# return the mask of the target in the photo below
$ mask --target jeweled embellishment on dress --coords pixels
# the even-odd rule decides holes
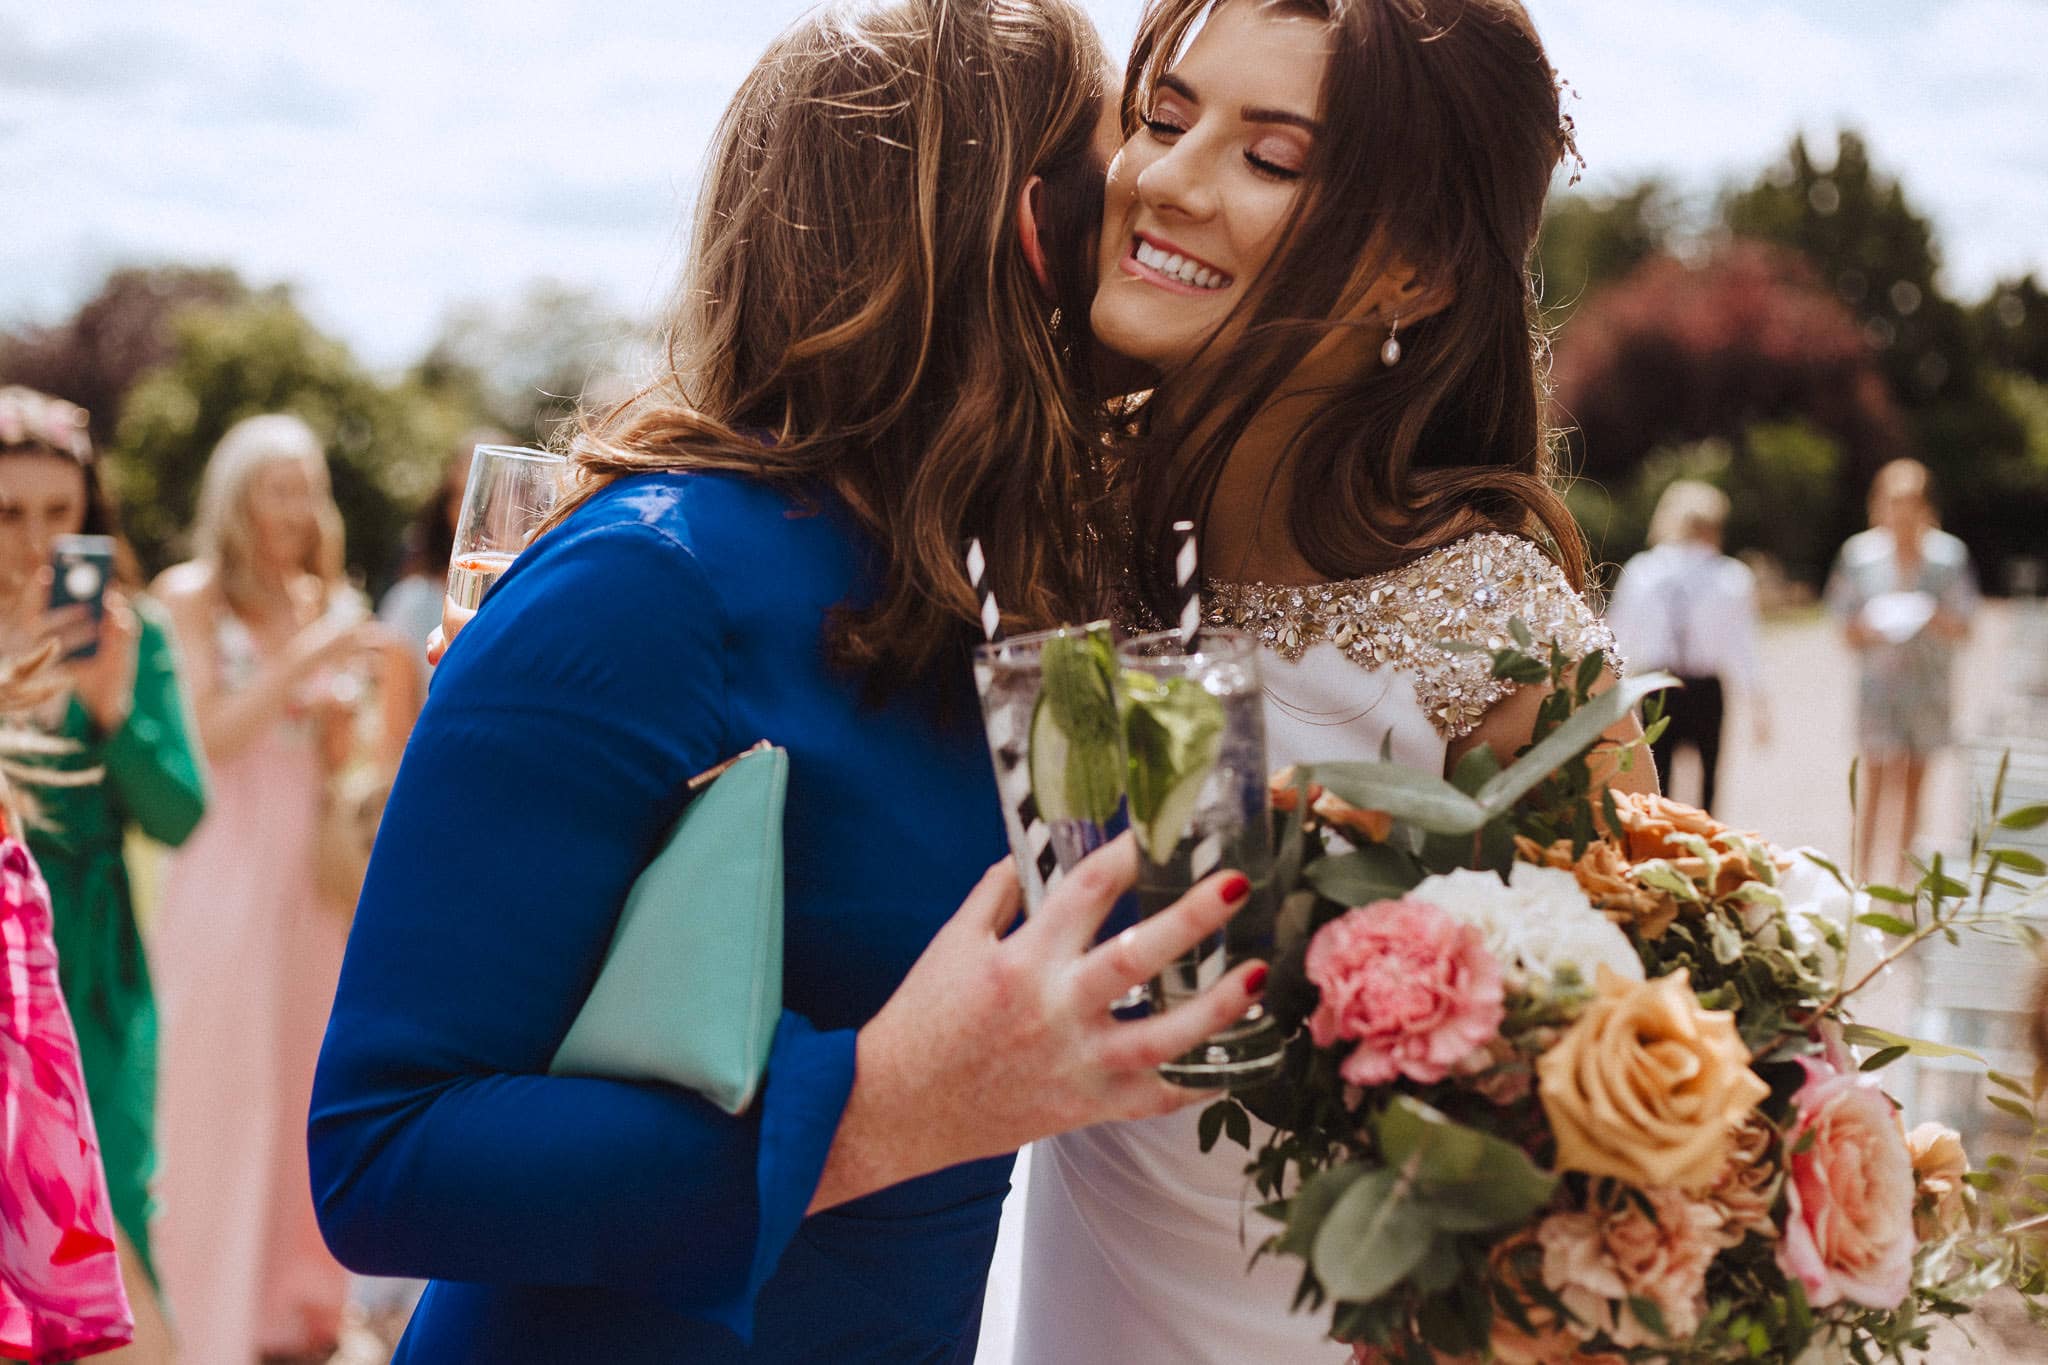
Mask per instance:
[[[1297,660],[1312,645],[1326,640],[1363,668],[1393,667],[1410,674],[1419,701],[1441,734],[1455,740],[1474,729],[1486,711],[1510,693],[1515,685],[1492,678],[1490,657],[1446,648],[1450,640],[1498,649],[1510,643],[1509,622],[1519,616],[1540,642],[1555,642],[1570,656],[1604,651],[1618,673],[1623,665],[1607,626],[1569,584],[1556,564],[1534,542],[1505,533],[1483,533],[1464,538],[1383,575],[1308,586],[1211,583],[1206,598],[1208,624],[1245,630],[1287,660]]]

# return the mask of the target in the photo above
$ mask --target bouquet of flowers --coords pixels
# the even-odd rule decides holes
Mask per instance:
[[[1608,791],[1594,773],[1637,760],[1600,736],[1671,678],[1654,675],[1597,691],[1605,660],[1540,650],[1518,621],[1514,645],[1494,654],[1495,676],[1551,685],[1532,747],[1505,771],[1482,746],[1447,781],[1386,764],[1323,765],[1274,779],[1284,903],[1268,1004],[1294,1034],[1281,1080],[1211,1105],[1200,1126],[1205,1150],[1226,1134],[1250,1147],[1248,1110],[1275,1126],[1247,1168],[1279,1229],[1258,1251],[1303,1262],[1296,1307],[1330,1305],[1333,1334],[1366,1361],[1494,1360],[1519,1365],[1601,1362],[1908,1358],[1937,1323],[2003,1283],[2032,1300],[2048,1288],[2048,1260],[2027,1233],[2048,1207],[2046,1178],[2003,1156],[1972,1172],[1955,1132],[1933,1124],[1906,1131],[1879,1074],[1904,1055],[1958,1052],[1854,1023],[1855,998],[1889,965],[1935,936],[2027,930],[2014,905],[2039,896],[2040,859],[1994,845],[1995,833],[2048,824],[2048,807],[1994,809],[1965,876],[1933,863],[1915,886],[1858,888],[1817,852],[1782,850],[1672,801]],[[1995,1105],[2032,1123],[2034,1158],[2048,1157],[2039,1116],[2048,1079],[1991,1075]],[[1856,937],[1882,946],[1851,954]]]

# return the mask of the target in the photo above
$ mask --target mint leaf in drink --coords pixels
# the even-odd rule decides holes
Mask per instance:
[[[1082,635],[1057,637],[1047,642],[1041,654],[1042,689],[1033,714],[1030,742],[1030,765],[1034,794],[1042,814],[1049,820],[1078,819],[1105,826],[1114,816],[1123,793],[1117,707],[1113,687],[1113,650],[1106,631],[1094,630]]]
[[[1167,857],[1192,825],[1203,783],[1218,760],[1224,727],[1223,703],[1193,680],[1184,678],[1161,679],[1140,671],[1126,670],[1123,676],[1127,703],[1124,721],[1131,819],[1142,849],[1156,860]]]

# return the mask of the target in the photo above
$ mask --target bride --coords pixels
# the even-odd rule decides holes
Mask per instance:
[[[1198,516],[1210,624],[1251,630],[1262,643],[1271,765],[1380,757],[1447,774],[1465,752],[1484,743],[1506,758],[1529,741],[1541,692],[1493,681],[1485,655],[1447,651],[1445,639],[1501,643],[1514,616],[1573,653],[1612,648],[1609,633],[1581,595],[1587,553],[1555,488],[1539,390],[1540,344],[1528,265],[1551,175],[1572,148],[1553,73],[1525,11],[1507,0],[1154,0],[1143,20],[1123,104],[1127,141],[1111,169],[1093,324],[1099,342],[1158,372],[1127,457],[1136,544],[1156,552],[1179,516]],[[1164,1118],[1098,1125],[1035,1146],[1026,1195],[1005,1209],[1007,1237],[1023,1222],[1021,1286],[996,1280],[989,1321],[1006,1322],[1015,1291],[1015,1365],[1091,1362],[1313,1362],[1342,1360],[1317,1314],[1288,1314],[1298,1271],[1271,1259],[1245,1271],[1263,1230],[1248,1205],[1243,1152],[1227,1142],[1201,1156],[1193,1108]],[[1137,556],[1142,615],[1170,612],[1173,591],[1163,554]],[[1642,762],[1613,785],[1653,788],[1656,775]],[[1007,1343],[985,1339],[982,1359],[1002,1360]]]

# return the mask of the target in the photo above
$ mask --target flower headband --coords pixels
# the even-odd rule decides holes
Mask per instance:
[[[93,451],[89,431],[89,415],[82,407],[21,386],[0,387],[0,448],[29,446],[40,447],[84,462],[91,459]]]

